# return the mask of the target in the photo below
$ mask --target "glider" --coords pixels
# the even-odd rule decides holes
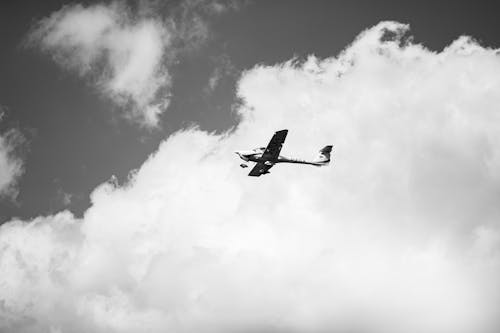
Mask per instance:
[[[290,163],[305,164],[317,166],[324,166],[329,164],[330,160],[330,156],[332,149],[332,145],[328,145],[321,149],[319,156],[316,160],[310,161],[288,158],[280,155],[280,152],[286,138],[288,130],[284,129],[276,132],[271,139],[267,147],[262,147],[247,151],[239,151],[235,152],[241,159],[247,162],[257,162],[248,175],[257,177],[269,173],[269,170],[277,163]],[[243,163],[239,165],[243,168],[249,167],[248,165]]]

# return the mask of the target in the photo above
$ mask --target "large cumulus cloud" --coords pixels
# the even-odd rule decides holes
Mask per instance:
[[[258,66],[242,75],[238,91],[244,102],[239,110],[242,120],[234,132],[218,136],[191,128],[169,137],[123,187],[109,181],[92,192],[92,205],[80,221],[67,211],[29,221],[10,221],[0,229],[0,329],[21,332],[288,332],[402,332],[477,333],[499,330],[500,292],[497,281],[500,276],[499,180],[500,123],[499,114],[500,64],[497,51],[482,47],[463,36],[439,53],[405,40],[408,26],[386,21],[364,32],[338,57],[287,62],[273,66]],[[234,150],[265,145],[273,131],[284,128],[291,130],[282,152],[306,158],[327,143],[334,143],[334,164],[324,168],[279,164],[266,177],[246,177],[247,170],[239,169]]]

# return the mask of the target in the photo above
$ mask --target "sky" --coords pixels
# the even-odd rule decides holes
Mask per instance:
[[[500,68],[497,8],[494,2],[443,1],[430,5],[407,1],[372,2],[368,1],[142,1],[102,2],[26,1],[0,4],[0,235],[0,332],[349,332],[490,333],[500,328],[500,210],[497,204],[500,192],[500,113]],[[234,151],[266,145],[275,130],[290,129],[282,154],[312,159],[320,148],[333,143],[332,164],[323,168],[280,164],[260,178],[248,177]]]
[[[370,2],[350,1],[268,1],[246,2],[221,14],[204,16],[205,37],[198,37],[198,46],[185,49],[179,46],[167,49],[178,53],[170,62],[168,73],[171,77],[168,106],[159,118],[157,128],[144,128],[119,115],[131,110],[115,103],[99,89],[97,74],[80,76],[77,69],[63,69],[53,58],[54,54],[28,41],[37,24],[62,8],[64,1],[33,1],[17,2],[9,1],[2,4],[0,37],[3,44],[0,65],[2,76],[0,94],[3,116],[0,125],[3,132],[17,128],[26,140],[21,152],[23,157],[23,177],[17,177],[18,188],[24,189],[17,193],[15,200],[1,200],[0,205],[0,220],[4,222],[12,217],[30,218],[68,208],[79,216],[89,207],[89,194],[96,186],[114,175],[123,183],[131,169],[137,169],[149,155],[156,150],[160,142],[179,129],[194,126],[207,131],[225,132],[238,124],[238,118],[233,107],[238,103],[235,86],[242,72],[258,64],[273,65],[296,57],[301,60],[312,54],[324,58],[338,55],[363,30],[385,20],[394,20],[411,25],[411,34],[416,41],[435,51],[441,50],[463,33],[472,36],[486,46],[494,47],[498,45],[496,16],[494,2],[477,2],[443,1],[430,7],[409,2],[394,1],[376,5]],[[176,16],[178,21],[183,19],[177,2],[167,2],[172,8],[161,8],[162,16]],[[193,8],[183,24],[190,26],[200,10]],[[220,77],[214,90],[210,88],[210,77]]]

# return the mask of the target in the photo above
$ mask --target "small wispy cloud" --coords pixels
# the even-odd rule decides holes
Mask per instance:
[[[204,43],[209,36],[209,28],[206,20],[207,16],[219,14],[234,6],[220,2],[198,1],[185,1],[174,7],[164,8],[160,2],[139,2],[134,10],[123,2],[114,2],[86,6],[78,4],[68,5],[39,22],[28,38],[28,44],[38,46],[45,52],[51,55],[58,64],[69,70],[89,79],[103,95],[109,97],[125,111],[124,116],[148,127],[158,126],[159,116],[169,107],[172,79],[169,70],[175,58],[181,53],[189,49],[196,49]]]
[[[219,85],[221,81],[225,78],[230,77],[234,77],[236,73],[236,69],[227,55],[224,54],[219,56],[214,59],[214,68],[209,77],[205,91],[207,93],[212,93]]]
[[[53,55],[55,61],[66,68],[75,71],[81,75],[96,77],[95,83],[102,92],[121,106],[129,104],[127,116],[140,122],[147,126],[157,126],[158,116],[168,104],[169,100],[168,94],[159,95],[163,88],[169,89],[170,77],[166,68],[162,67],[163,58],[170,41],[170,34],[159,19],[138,16],[123,4],[115,2],[109,4],[99,4],[86,7],[79,5],[68,5],[41,21],[39,25],[31,34],[30,41],[36,43],[46,52]]]
[[[24,137],[20,131],[14,128],[11,128],[3,132],[0,132],[0,199],[7,197],[11,199],[16,199],[18,192],[17,185],[17,181],[24,171],[23,162],[16,151],[25,141]],[[1,123],[5,114],[4,107],[0,105],[0,123]]]

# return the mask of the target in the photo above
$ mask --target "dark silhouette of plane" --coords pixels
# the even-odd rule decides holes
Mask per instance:
[[[277,163],[288,163],[305,164],[317,166],[324,166],[329,164],[330,160],[330,156],[332,149],[332,145],[328,145],[321,149],[319,156],[316,160],[308,161],[284,157],[279,155],[282,147],[287,135],[288,130],[284,129],[276,132],[271,139],[267,147],[262,147],[247,151],[237,151],[236,154],[242,159],[247,162],[256,162],[256,164],[249,173],[249,176],[255,176],[257,177],[269,173],[269,169],[273,167]],[[243,168],[245,168],[249,166],[243,163],[239,165]]]

